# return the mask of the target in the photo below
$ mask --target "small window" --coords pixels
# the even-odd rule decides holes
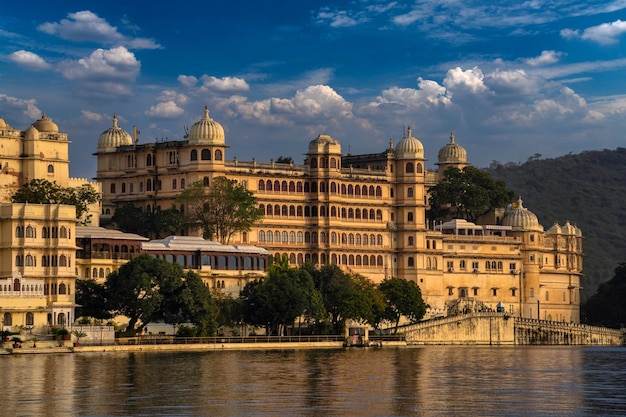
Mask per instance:
[[[211,153],[209,149],[203,149],[201,152],[201,160],[211,160]]]
[[[49,164],[47,168],[47,170],[49,174],[53,174],[54,172],[54,166],[51,164]]]
[[[196,161],[198,157],[197,149],[196,151],[195,149],[191,151],[190,160],[192,161]]]
[[[215,160],[220,161],[222,160],[222,151],[218,149],[218,150],[215,151]]]

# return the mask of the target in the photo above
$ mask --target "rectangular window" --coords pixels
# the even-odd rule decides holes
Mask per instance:
[[[497,296],[497,288],[493,288],[492,290],[492,294],[493,296]]]

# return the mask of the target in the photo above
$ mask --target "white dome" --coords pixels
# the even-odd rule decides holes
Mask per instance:
[[[521,197],[510,207],[506,209],[502,224],[506,226],[511,226],[514,231],[543,231],[543,226],[540,225],[536,215],[523,206]]]
[[[467,153],[465,149],[461,146],[456,143],[455,142],[454,132],[451,132],[450,137],[450,142],[440,149],[438,155],[438,161],[440,164],[445,163],[467,163]]]
[[[225,136],[223,127],[209,116],[208,106],[205,106],[204,118],[201,119],[191,127],[189,135],[189,144],[192,145],[204,144],[209,145],[225,145]]]
[[[116,114],[113,119],[113,126],[101,134],[98,141],[98,152],[103,152],[114,151],[116,147],[127,145],[133,145],[133,140],[129,133],[124,130],[118,126]]]
[[[47,118],[45,114],[46,113],[43,113],[41,119],[37,120],[33,125],[39,132],[54,133],[58,133],[59,131],[58,127],[52,120]]]
[[[9,127],[5,120],[1,117],[0,118],[0,129],[4,129]]]
[[[410,126],[408,129],[407,136],[400,140],[397,145],[395,150],[395,154],[397,159],[424,159],[424,148],[422,143],[416,138],[412,136],[412,132]]]
[[[324,134],[320,134],[317,138],[309,142],[309,154],[331,154],[329,153],[340,154],[341,152],[341,147],[340,143],[329,135]]]

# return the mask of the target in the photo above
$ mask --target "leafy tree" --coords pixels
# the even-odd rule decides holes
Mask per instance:
[[[333,333],[340,334],[344,330],[346,321],[350,319],[375,325],[385,308],[384,301],[381,293],[370,280],[360,275],[352,276],[343,272],[337,265],[324,265],[318,270],[309,265],[305,265],[301,268],[311,272],[316,287],[321,293],[324,306],[331,324]]]
[[[429,210],[427,214],[430,220],[439,221],[454,218],[462,218],[473,222],[491,209],[504,206],[513,200],[514,193],[506,188],[504,181],[496,180],[487,172],[468,165],[461,170],[453,167],[446,169],[442,180],[436,185],[430,189]]]
[[[315,289],[312,277],[305,270],[286,267],[279,262],[270,267],[267,278],[249,283],[245,286],[240,296],[242,303],[244,321],[248,323],[261,326],[267,326],[270,334],[278,335],[281,325],[290,325],[301,315],[318,318],[322,315],[321,298]]]
[[[131,203],[126,203],[125,205],[115,210],[112,221],[119,230],[130,233],[134,233],[146,236],[153,236],[157,239],[176,234],[184,227],[185,219],[184,214],[173,208],[151,212],[145,212]]]
[[[99,202],[101,197],[91,184],[84,184],[77,188],[67,187],[62,187],[55,182],[51,182],[45,179],[34,179],[29,182],[22,185],[15,193],[12,198],[12,202],[16,203],[59,204],[72,205],[76,207],[76,218],[81,218],[88,210],[89,204],[93,204]]]
[[[163,320],[169,323],[175,323],[188,320],[197,325],[199,332],[208,334],[214,332],[215,327],[214,319],[216,313],[209,291],[203,284],[197,274],[190,272],[184,273],[181,266],[145,255],[141,255],[125,264],[107,277],[105,284],[106,293],[112,313],[129,317],[128,333],[140,333],[149,322]]]
[[[387,305],[383,317],[396,325],[393,333],[397,333],[399,323],[402,316],[406,317],[413,323],[418,321],[424,316],[427,307],[423,300],[419,286],[414,282],[399,278],[390,278],[382,281],[379,287],[383,294]]]
[[[223,176],[213,178],[210,186],[204,186],[202,182],[193,183],[180,194],[177,201],[186,205],[187,220],[191,223],[199,225],[203,231],[204,239],[215,239],[222,243],[227,244],[235,233],[249,231],[252,226],[262,218],[262,214],[252,193],[241,185]]]
[[[583,317],[585,322],[596,325],[618,328],[626,326],[626,305],[624,301],[626,298],[626,262],[619,265],[615,268],[615,274],[612,279],[604,283],[600,284],[595,294],[589,298],[587,302],[583,305]]]
[[[109,311],[106,301],[106,294],[104,285],[100,284],[94,279],[76,279],[76,292],[75,294],[76,302],[79,306],[76,311],[76,315],[79,317],[92,317],[97,319],[104,320],[111,318],[112,316]]]
[[[275,162],[278,163],[288,164],[293,163],[293,158],[290,156],[286,156],[286,157],[281,155],[281,156],[278,157]]]

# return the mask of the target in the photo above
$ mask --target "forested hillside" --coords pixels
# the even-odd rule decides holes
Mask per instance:
[[[588,151],[578,154],[571,154],[553,159],[541,159],[536,155],[523,164],[501,164],[495,161],[487,170],[497,179],[504,180],[509,188],[522,197],[525,207],[535,213],[546,230],[552,226],[555,221],[562,225],[568,220],[582,229],[584,254],[583,301],[593,294],[600,283],[607,281],[613,277],[615,267],[621,262],[626,262],[626,148],[617,148],[616,150]]]

